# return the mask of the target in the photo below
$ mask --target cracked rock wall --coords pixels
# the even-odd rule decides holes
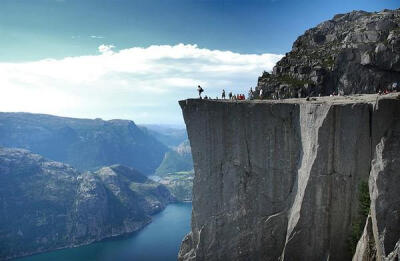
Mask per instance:
[[[373,114],[384,113],[387,117],[387,111],[394,108],[388,101],[400,104],[397,100],[382,100],[376,105],[370,102],[285,102],[238,102],[187,100],[180,102],[191,143],[195,173],[193,194],[192,231],[183,239],[178,260],[350,260],[352,256],[348,246],[352,225],[358,214],[358,186],[361,181],[368,179],[376,145],[384,134],[392,125],[376,122]],[[380,124],[375,131],[373,124]]]

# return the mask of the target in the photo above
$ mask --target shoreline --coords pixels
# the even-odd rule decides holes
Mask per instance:
[[[48,250],[34,252],[27,254],[22,255],[13,257],[6,257],[6,259],[0,259],[1,260],[22,260],[26,258],[38,255],[43,254],[49,253],[62,250],[72,249],[85,246],[89,246],[89,245],[103,242],[119,240],[122,239],[127,238],[139,232],[144,229],[153,222],[154,217],[159,214],[163,212],[169,205],[174,204],[190,204],[193,202],[189,201],[181,202],[183,201],[178,201],[176,202],[172,202],[168,204],[160,211],[149,216],[151,217],[148,222],[144,222],[141,227],[133,231],[124,233],[122,234],[107,236],[99,240],[88,241],[80,244],[75,244]]]

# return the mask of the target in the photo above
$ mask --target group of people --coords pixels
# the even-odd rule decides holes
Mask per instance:
[[[231,100],[244,100],[246,99],[244,94],[232,94],[232,92],[229,92],[228,97]],[[226,99],[226,93],[224,89],[222,92],[222,99]]]
[[[231,92],[228,93],[228,97],[226,97],[226,93],[224,89],[222,91],[221,97],[224,101],[225,99],[234,100],[246,100],[246,98],[245,94],[234,94]],[[199,84],[197,90],[198,92],[200,100],[201,98],[202,100],[202,94],[204,91],[204,90]],[[253,95],[253,91],[251,87],[250,89],[248,99],[252,99]],[[205,94],[204,99],[212,99],[206,95]],[[216,97],[216,100],[218,100],[218,97]]]
[[[380,88],[376,90],[379,95],[387,94],[393,92],[400,92],[400,83],[396,82],[392,83],[389,87],[384,89]],[[248,100],[259,99],[263,99],[264,97],[263,89],[261,87],[258,91],[256,90],[253,91],[253,88],[250,88],[247,98]],[[234,100],[246,100],[246,96],[243,94],[234,94],[231,92],[228,93],[228,97],[226,97],[226,93],[224,89],[223,88],[221,97],[224,101],[225,99]],[[337,93],[333,92],[330,96],[344,96],[344,91],[340,89]],[[204,90],[199,84],[197,89],[199,94],[199,98],[202,99],[202,94]],[[274,94],[272,94],[272,99],[279,99],[280,97],[279,93],[278,91],[278,95]],[[206,95],[205,94],[204,99],[212,99]],[[299,93],[299,98],[304,97],[303,95]],[[310,95],[307,95],[307,100],[309,100]],[[218,100],[218,96],[214,99]]]
[[[387,88],[384,88],[382,91],[382,88],[378,88],[377,93],[380,95],[388,94],[392,92],[400,92],[400,83],[396,82],[393,82],[392,85]]]

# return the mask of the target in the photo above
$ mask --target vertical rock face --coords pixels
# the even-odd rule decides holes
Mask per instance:
[[[396,101],[390,101],[378,107],[377,112],[380,115],[374,121],[376,128],[375,133],[378,143],[375,148],[374,155],[369,183],[371,199],[371,207],[372,225],[378,258],[380,260],[400,260],[400,102]]]
[[[180,102],[185,120],[192,149],[195,173],[193,192],[192,232],[183,240],[179,255],[180,260],[348,260],[353,257],[348,244],[353,224],[357,218],[359,209],[358,192],[360,182],[368,180],[372,160],[381,154],[375,153],[375,146],[390,133],[392,139],[397,139],[395,119],[400,112],[400,101],[391,98],[378,100],[374,95],[349,98],[321,98],[309,103],[299,100],[235,102],[220,101],[185,100]],[[398,212],[379,210],[380,215],[388,217],[375,230],[383,245],[388,244],[389,248],[381,255],[387,255],[393,251],[393,245],[398,241],[400,233],[394,228],[391,233],[384,229],[398,224],[394,217]],[[373,166],[373,171],[398,171],[398,160],[394,155],[400,153],[397,143],[390,142],[385,148],[392,158],[385,168]],[[387,199],[380,195],[376,196],[391,204],[398,204],[400,197]],[[380,238],[384,233],[385,239]],[[372,220],[376,219],[372,213]]]

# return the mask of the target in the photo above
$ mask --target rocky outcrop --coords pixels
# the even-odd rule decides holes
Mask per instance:
[[[373,12],[355,11],[350,13],[337,15],[331,20],[323,22],[316,27],[308,30],[294,42],[292,50],[276,64],[272,73],[264,72],[258,80],[257,90],[263,89],[264,97],[272,99],[327,95],[334,93],[352,94],[359,93],[373,93],[391,87],[393,82],[400,82],[400,9],[395,10],[384,10],[380,12]]]
[[[357,247],[354,255],[352,260],[355,261],[371,261],[376,260],[376,253],[375,242],[373,236],[371,217],[369,216],[368,215],[364,229],[363,233],[357,245]]]
[[[400,111],[400,100],[396,99],[397,93],[383,97],[375,95],[336,97],[322,97],[308,102],[303,99],[295,99],[276,101],[230,101],[188,100],[180,101],[192,149],[195,173],[193,193],[192,231],[183,240],[178,260],[350,260],[353,256],[350,245],[354,224],[359,222],[360,200],[360,184],[370,178],[371,212],[371,223],[378,259],[397,254],[400,236],[398,214],[400,210],[398,191],[400,172],[398,165],[398,126]]]
[[[106,238],[120,235],[136,231],[151,221],[151,215],[160,211],[170,202],[174,200],[166,187],[150,180],[133,169],[117,165],[103,168],[95,172],[89,172],[81,173],[68,165],[48,160],[38,155],[25,150],[0,148],[0,260],[68,247],[86,244]]]

